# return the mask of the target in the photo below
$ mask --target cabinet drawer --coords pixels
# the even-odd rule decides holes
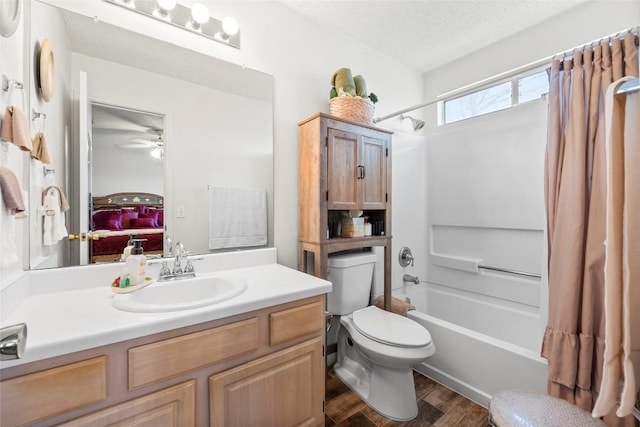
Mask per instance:
[[[246,320],[142,346],[129,349],[129,389],[132,390],[157,381],[165,379],[233,357],[258,350],[259,344],[259,337],[258,318],[252,318]]]
[[[0,424],[8,426],[26,424],[50,417],[104,400],[107,396],[106,375],[106,357],[102,356],[14,378],[0,383],[0,398],[2,405]]]
[[[322,302],[316,302],[293,308],[284,310],[270,314],[270,345],[274,345],[310,334],[322,330],[324,321],[324,310]]]

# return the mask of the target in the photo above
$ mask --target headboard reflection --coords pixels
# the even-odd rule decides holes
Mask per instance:
[[[164,230],[164,219],[163,196],[151,193],[137,192],[122,192],[103,196],[93,197],[92,204],[91,228],[94,236],[89,247],[91,263],[113,262],[120,261],[122,253],[131,238],[145,239],[142,245],[146,256],[161,256],[163,252]]]

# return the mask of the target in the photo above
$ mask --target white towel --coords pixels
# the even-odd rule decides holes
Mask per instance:
[[[267,245],[267,194],[265,189],[259,188],[237,188],[215,187],[209,186],[209,249],[215,249],[254,246]]]
[[[44,213],[43,228],[43,245],[48,246],[54,245],[59,241],[68,235],[68,234],[65,224],[65,218],[64,214],[61,210],[61,194],[56,188],[49,188],[45,196],[42,209]]]
[[[638,262],[640,254],[640,192],[637,185],[640,174],[640,147],[637,142],[640,128],[637,118],[640,111],[640,94],[636,92],[615,96],[615,90],[631,77],[625,77],[608,86],[605,99],[606,154],[607,187],[605,263],[604,269],[605,341],[602,380],[597,401],[592,412],[593,417],[603,416],[619,405],[616,414],[620,418],[632,414],[640,378],[640,336],[638,307],[640,303],[640,266]]]

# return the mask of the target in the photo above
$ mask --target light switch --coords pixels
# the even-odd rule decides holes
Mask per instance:
[[[185,209],[184,205],[178,205],[177,208],[177,217],[180,218],[184,218],[186,215]]]

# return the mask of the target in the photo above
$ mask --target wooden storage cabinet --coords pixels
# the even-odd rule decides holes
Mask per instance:
[[[327,127],[327,210],[376,210],[385,209],[387,204],[387,174],[386,170],[388,146],[388,138],[381,136],[371,136]]]
[[[313,275],[327,279],[327,258],[330,253],[359,248],[384,247],[385,293],[385,308],[390,309],[391,275],[391,132],[372,126],[360,124],[321,113],[299,122],[299,270],[311,273],[307,254],[313,254]],[[365,216],[384,226],[384,233],[366,237],[346,238],[330,235],[330,224],[340,221],[343,214],[351,210],[362,210]]]
[[[292,426],[297,425],[322,425],[324,421],[324,383],[325,296],[319,295],[222,319],[5,369],[0,372],[1,425],[67,426],[138,425],[196,426],[210,425],[220,419],[240,420],[257,420],[256,425]],[[239,401],[219,403],[224,394],[243,398]],[[240,404],[252,409],[250,413],[236,414]],[[265,424],[262,420],[273,420],[272,424]]]

